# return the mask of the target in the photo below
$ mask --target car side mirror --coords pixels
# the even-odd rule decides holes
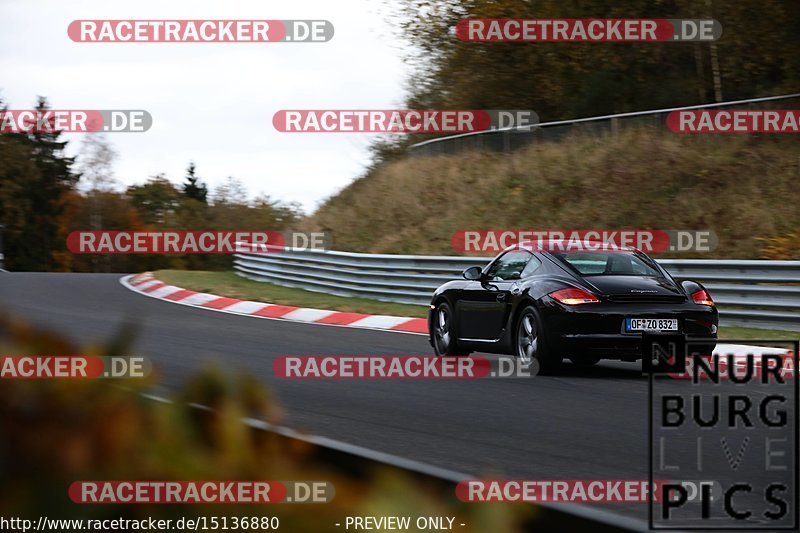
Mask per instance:
[[[463,277],[468,280],[480,280],[482,276],[482,269],[477,266],[473,266],[466,269],[461,273]]]

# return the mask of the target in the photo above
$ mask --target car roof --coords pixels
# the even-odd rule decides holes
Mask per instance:
[[[544,239],[533,241],[523,241],[507,247],[503,250],[503,254],[508,251],[518,249],[543,253],[577,251],[592,252],[612,251],[641,252],[638,248],[630,246],[624,246],[611,242],[599,240],[583,239],[579,240],[569,239]]]

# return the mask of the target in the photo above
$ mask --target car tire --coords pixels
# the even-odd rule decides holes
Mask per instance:
[[[563,358],[547,349],[543,333],[542,323],[537,311],[533,306],[528,306],[521,312],[517,321],[514,340],[515,354],[519,360],[522,367],[529,370],[531,375],[542,374],[552,374],[560,368]]]
[[[460,349],[456,340],[456,330],[454,326],[454,316],[451,308],[447,302],[440,302],[436,307],[432,320],[431,343],[437,356],[462,356],[469,355],[469,352]]]

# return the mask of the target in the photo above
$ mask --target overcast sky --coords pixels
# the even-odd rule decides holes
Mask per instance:
[[[231,175],[245,183],[251,197],[262,192],[283,201],[298,201],[307,211],[360,175],[368,161],[367,147],[372,137],[361,133],[278,133],[271,125],[272,114],[279,109],[380,109],[401,107],[407,70],[402,61],[402,43],[388,21],[387,5],[381,0],[293,0],[289,1],[239,0],[0,0],[0,50],[0,93],[10,109],[31,109],[38,95],[46,96],[54,109],[144,109],[152,113],[153,127],[145,133],[110,133],[105,135],[119,155],[114,164],[115,177],[123,184],[139,183],[161,172],[176,184],[182,181],[188,162],[194,160],[199,175],[213,188]],[[335,36],[329,43],[74,43],[67,36],[68,23],[77,19],[328,19],[334,24]],[[69,134],[70,154],[78,150],[82,134]]]

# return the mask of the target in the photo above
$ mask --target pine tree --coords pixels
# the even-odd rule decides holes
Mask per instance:
[[[67,267],[60,259],[65,249],[65,236],[60,229],[66,195],[75,188],[80,175],[72,171],[74,158],[63,156],[67,142],[60,140],[61,131],[33,131],[26,133],[0,133],[0,224],[6,225],[6,264],[10,270],[28,270],[41,271],[61,269]],[[35,110],[44,114],[49,108],[45,98],[40,97]]]
[[[200,178],[196,176],[196,168],[194,163],[190,162],[187,172],[186,180],[183,186],[184,195],[188,198],[196,200],[205,204],[207,203],[208,190],[206,185],[200,181]]]

